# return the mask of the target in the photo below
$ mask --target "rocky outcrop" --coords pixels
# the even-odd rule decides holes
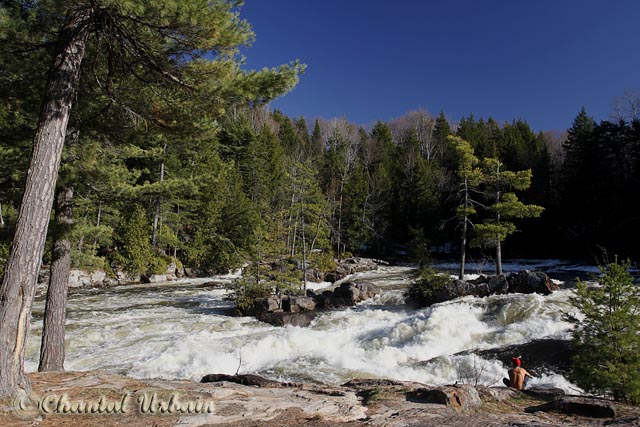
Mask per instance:
[[[318,310],[325,310],[345,308],[371,298],[380,292],[374,285],[367,283],[359,283],[345,282],[332,291],[328,290],[318,294],[312,291],[307,291],[307,296],[272,295],[259,301],[251,308],[240,314],[251,315],[266,323],[278,326],[298,326],[303,327],[308,326],[316,316]]]
[[[136,379],[116,374],[97,371],[63,372],[31,373],[32,395],[15,401],[0,401],[0,426],[30,426],[103,427],[108,425],[182,427],[224,426],[229,427],[396,427],[419,426],[423,427],[520,426],[541,427],[638,425],[640,408],[599,401],[606,412],[575,410],[585,403],[583,398],[565,397],[547,408],[546,413],[539,408],[544,402],[511,389],[464,385],[452,386],[428,386],[420,383],[379,379],[357,379],[341,386],[277,382],[254,375],[208,375],[203,383],[181,380]],[[69,403],[92,403],[104,400],[104,408],[115,405],[124,410],[98,413],[67,413],[53,411],[64,406],[55,404],[62,398]],[[40,412],[37,406],[46,396],[48,413]],[[608,418],[586,418],[603,415]],[[612,419],[618,413],[620,418]]]
[[[175,261],[170,261],[165,272],[160,274],[145,276],[124,272],[117,268],[113,268],[113,275],[109,275],[103,270],[98,269],[89,271],[74,268],[70,270],[69,279],[69,289],[88,288],[97,288],[140,283],[156,283],[175,280],[186,276],[185,269]],[[48,266],[43,266],[39,272],[38,283],[38,287],[42,292],[48,285],[50,272]]]
[[[450,281],[440,288],[433,289],[429,295],[425,295],[418,299],[412,298],[407,300],[407,304],[414,306],[429,306],[435,304],[466,296],[484,297],[495,294],[518,293],[538,293],[547,295],[560,288],[554,284],[546,274],[542,272],[531,272],[526,270],[521,272],[508,275],[486,276],[482,275],[475,279],[466,281],[455,279]]]
[[[532,293],[536,293],[544,295],[549,295],[554,291],[559,289],[559,286],[551,281],[549,277],[544,272],[530,271],[526,270],[517,273],[513,273],[508,276],[509,289],[508,292],[513,293],[523,293],[527,294]]]
[[[575,353],[570,340],[550,339],[539,339],[527,343],[485,350],[481,350],[473,352],[484,359],[489,360],[498,359],[506,366],[511,365],[511,358],[515,355],[525,355],[523,361],[525,365],[526,369],[538,374],[546,372],[565,373],[569,371],[571,367],[571,360]],[[458,354],[469,354],[469,351]]]
[[[594,418],[616,418],[616,409],[613,403],[605,400],[572,396],[567,396],[545,404],[526,408],[525,411],[529,413],[544,412],[559,412],[570,415],[575,415]]]
[[[494,294],[503,294],[508,292],[509,286],[505,275],[497,276],[481,276],[474,280],[467,281],[455,279],[450,281],[440,288],[433,289],[431,293],[427,295],[423,295],[419,298],[411,298],[407,300],[407,304],[415,307],[428,306],[439,303],[466,296],[485,297]]]
[[[324,279],[325,280],[333,283],[355,273],[368,271],[377,270],[380,264],[389,264],[383,261],[367,258],[357,257],[353,257],[338,261],[336,269],[333,271],[325,274]]]

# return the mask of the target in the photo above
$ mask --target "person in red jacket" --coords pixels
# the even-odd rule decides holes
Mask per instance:
[[[504,384],[508,387],[514,388],[518,390],[524,390],[529,380],[532,376],[529,372],[522,368],[522,360],[518,357],[512,357],[512,362],[513,368],[508,370],[509,379],[505,378],[503,380]]]

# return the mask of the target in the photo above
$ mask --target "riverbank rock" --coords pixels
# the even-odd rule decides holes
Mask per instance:
[[[117,281],[119,285],[141,283],[142,279],[141,275],[128,273],[114,268],[114,274]]]
[[[168,278],[166,274],[154,274],[152,275],[146,276],[142,276],[142,281],[145,283],[159,283],[168,281]]]
[[[89,272],[77,269],[71,269],[69,277],[69,288],[96,287],[101,287],[105,286],[106,273],[103,271],[91,271]]]
[[[476,388],[470,385],[457,385],[455,386],[443,386],[435,388],[419,388],[413,391],[407,393],[407,399],[415,402],[440,404],[448,406],[454,409],[466,411],[476,409],[482,405],[482,401]]]
[[[542,272],[530,271],[526,270],[516,273],[512,273],[508,276],[509,288],[509,293],[538,293],[544,295],[549,295],[554,291],[559,289],[558,285],[552,282],[546,274]]]

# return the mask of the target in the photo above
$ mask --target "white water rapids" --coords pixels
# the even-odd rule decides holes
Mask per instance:
[[[65,369],[70,370],[105,370],[142,378],[191,379],[198,380],[207,373],[255,373],[272,379],[340,384],[354,378],[384,378],[415,381],[431,384],[449,384],[463,380],[462,372],[472,366],[481,373],[479,382],[489,385],[499,384],[509,368],[497,360],[485,360],[473,355],[454,355],[462,351],[488,349],[523,343],[542,338],[569,339],[571,325],[562,320],[562,314],[571,310],[568,301],[571,290],[560,290],[549,296],[514,294],[477,298],[467,297],[419,310],[410,310],[403,305],[402,294],[410,280],[411,269],[402,267],[384,267],[377,271],[358,274],[355,279],[374,283],[382,290],[381,295],[353,308],[320,314],[308,328],[270,326],[249,317],[232,317],[228,315],[232,304],[224,299],[225,290],[201,285],[203,280],[82,290],[70,293],[68,306]],[[42,324],[43,296],[39,295],[35,302],[26,358],[26,370],[36,370]],[[551,373],[534,380],[538,385],[576,389],[561,375]]]

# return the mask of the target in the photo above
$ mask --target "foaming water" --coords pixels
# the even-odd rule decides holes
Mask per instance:
[[[403,304],[402,292],[410,281],[411,268],[385,267],[378,271],[358,274],[354,279],[373,282],[382,289],[381,295],[350,309],[323,313],[307,328],[270,326],[249,317],[231,317],[232,304],[225,299],[226,293],[223,289],[187,283],[142,285],[76,292],[69,296],[67,329],[66,370],[102,369],[143,378],[177,378],[198,380],[207,373],[257,373],[273,379],[339,384],[353,378],[386,378],[442,384],[458,381],[497,384],[506,373],[506,367],[496,360],[485,360],[473,355],[455,355],[459,352],[488,349],[524,343],[541,338],[568,339],[571,326],[562,320],[562,314],[571,310],[568,300],[571,290],[561,290],[549,296],[513,294],[478,298],[466,297],[419,310],[409,310]],[[42,325],[41,317],[43,301],[41,296],[36,302],[27,350],[26,369],[35,371]],[[541,384],[560,386],[566,389],[573,387],[561,376],[552,373],[537,381]]]

